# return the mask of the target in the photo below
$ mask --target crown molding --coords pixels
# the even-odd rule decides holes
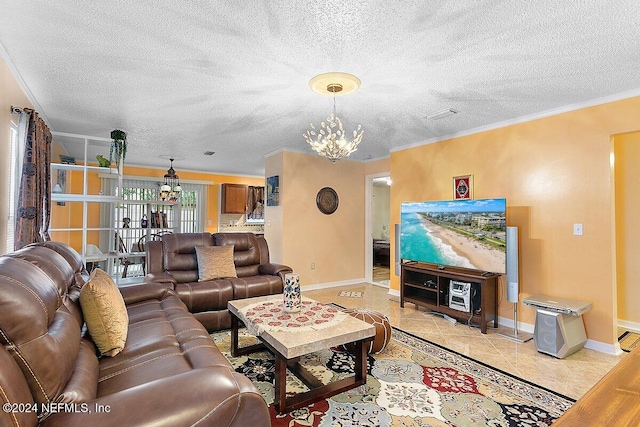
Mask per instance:
[[[14,64],[9,54],[4,46],[0,40],[0,56],[8,68],[31,103],[38,114],[45,122],[50,129],[52,129],[51,124],[46,115],[43,109],[40,105],[20,74]]]
[[[565,105],[561,107],[527,115],[512,119],[470,129],[414,143],[399,146],[391,149],[390,152],[395,152],[418,147],[443,141],[506,127],[556,115],[613,102],[640,96],[640,88],[634,90],[606,96],[583,102]]]

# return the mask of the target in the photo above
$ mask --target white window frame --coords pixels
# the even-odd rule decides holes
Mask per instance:
[[[6,252],[11,252],[14,250],[15,236],[15,230],[17,205],[19,194],[21,172],[20,163],[24,155],[24,146],[19,144],[20,138],[20,132],[19,125],[12,121],[10,126],[9,167],[9,190],[7,196],[7,204],[8,210],[7,214],[6,247]]]

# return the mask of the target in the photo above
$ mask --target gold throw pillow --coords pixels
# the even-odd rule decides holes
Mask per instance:
[[[114,356],[121,352],[125,345],[127,336],[129,319],[123,298],[117,286],[109,275],[98,267],[91,274],[90,279],[82,288],[80,295],[80,303],[85,321],[89,332],[94,342],[102,355]]]
[[[237,276],[233,257],[234,245],[228,245],[226,246],[199,246],[195,247],[197,256],[198,266],[199,281],[212,280],[222,278],[236,278]]]

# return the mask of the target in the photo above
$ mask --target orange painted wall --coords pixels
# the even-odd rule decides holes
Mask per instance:
[[[372,161],[365,163],[365,175],[370,175],[384,173],[389,173],[391,165],[390,158],[388,157],[386,158]]]
[[[220,183],[239,183],[247,185],[264,186],[264,178],[260,177],[225,175],[210,173],[183,171],[174,166],[182,181],[203,181],[210,182],[207,193],[207,215],[204,230],[213,233],[218,232],[219,197]],[[82,227],[82,203],[73,203],[67,202],[65,206],[52,205],[52,228],[71,228]],[[158,169],[125,165],[123,172],[125,176],[157,177],[160,182],[167,169]],[[51,234],[52,239],[67,242],[73,247],[80,251],[82,238],[80,231],[60,231]],[[67,192],[82,194],[82,173],[77,171],[67,171]],[[89,203],[88,208],[88,227],[100,227],[100,203]],[[98,194],[101,183],[97,173],[90,173],[88,182],[89,194]],[[99,231],[94,231],[87,234],[87,243],[99,244]],[[53,178],[55,184],[56,177]]]
[[[62,228],[82,228],[83,224],[83,206],[82,202],[65,202],[63,206],[52,201],[51,210],[51,229]],[[81,231],[73,230],[68,231],[59,231],[51,232],[50,235],[52,240],[64,242],[81,252],[82,248],[82,235]],[[66,171],[66,193],[73,194],[83,194],[83,174],[79,171]],[[101,204],[97,203],[89,203],[87,206],[87,226],[90,228],[96,228],[100,227],[100,212]],[[88,185],[88,194],[98,194],[100,190],[100,181],[95,173],[89,174]],[[92,243],[99,246],[99,231],[87,231],[87,243]],[[57,173],[54,169],[52,179],[52,189],[57,182]],[[59,163],[59,158],[57,155],[51,158]],[[52,153],[58,151],[52,149]]]
[[[615,191],[617,255],[617,297],[618,319],[629,322],[640,324],[640,263],[638,259],[640,247],[640,194],[637,190],[640,186],[640,173],[638,169],[640,162],[640,132],[636,132],[613,136],[614,148]]]
[[[508,206],[508,225],[519,226],[520,246],[521,299],[535,293],[591,301],[594,308],[583,317],[589,339],[610,344],[616,341],[615,273],[612,169],[610,163],[612,150],[611,135],[640,129],[637,113],[640,109],[640,97],[636,97],[431,144],[391,153],[391,223],[399,223],[400,202],[410,201],[452,199],[452,176],[474,174],[474,198],[506,197]],[[520,321],[533,324],[535,311],[519,303]],[[500,316],[511,317],[513,306],[504,299],[504,287],[501,286]],[[572,236],[573,223],[582,223],[585,229],[582,237]],[[392,275],[392,288],[398,289],[399,279]]]
[[[289,152],[275,154],[274,159],[267,159],[266,167],[266,176],[274,175],[281,156],[280,195],[282,215],[282,229],[281,236],[282,259],[298,273],[303,287],[315,284],[339,282],[364,278],[364,185],[365,167],[364,163],[344,160],[334,165],[320,156]],[[322,187],[332,187],[339,195],[339,206],[335,213],[328,215],[321,213],[316,206],[316,195]],[[271,242],[271,230],[267,224],[266,231],[267,240]],[[266,220],[270,219],[270,208],[266,208]],[[311,268],[311,263],[315,263],[315,268]]]

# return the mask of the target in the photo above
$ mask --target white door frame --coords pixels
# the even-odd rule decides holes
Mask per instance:
[[[378,178],[391,177],[391,172],[383,172],[381,173],[371,174],[365,176],[365,204],[366,208],[365,213],[365,281],[369,283],[378,284],[373,282],[372,272],[373,268],[373,241],[372,202],[372,198],[373,179]]]

